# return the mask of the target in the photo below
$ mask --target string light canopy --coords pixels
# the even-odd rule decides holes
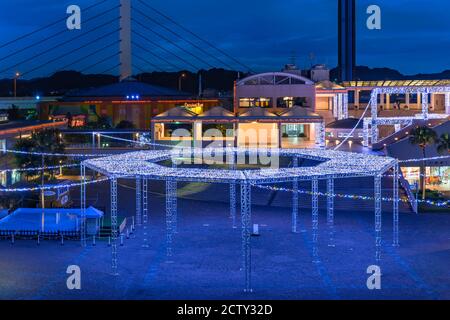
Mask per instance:
[[[152,150],[126,153],[102,158],[86,160],[82,162],[84,166],[107,176],[117,176],[140,177],[153,180],[165,180],[170,179],[187,182],[202,182],[219,183],[244,182],[260,184],[279,182],[291,182],[295,179],[302,180],[375,176],[382,174],[397,164],[397,160],[393,158],[364,154],[328,150],[310,149],[274,149],[216,148],[196,149],[192,148],[182,148],[171,150]],[[291,168],[262,168],[258,170],[206,169],[197,168],[173,167],[162,166],[159,162],[173,159],[189,157],[207,159],[226,159],[229,164],[243,156],[266,157],[267,160],[283,157],[300,158],[321,162],[315,166]]]

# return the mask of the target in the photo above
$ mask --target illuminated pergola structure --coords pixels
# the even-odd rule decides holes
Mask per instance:
[[[375,121],[371,118],[364,118],[363,123],[363,146],[368,147],[369,145],[369,141],[371,132],[370,128],[373,122],[375,126],[386,125],[395,126],[395,132],[400,131],[402,127],[413,125],[414,121],[419,120],[425,120],[422,114],[417,115],[408,117],[377,117]],[[428,120],[433,120],[444,119],[449,117],[449,115],[443,114],[428,114]],[[378,127],[377,130],[378,133]],[[374,143],[371,144],[374,145]]]
[[[177,148],[170,150],[155,150],[135,152],[82,161],[82,181],[85,181],[86,167],[109,177],[111,186],[112,272],[117,276],[117,241],[118,233],[117,216],[118,212],[117,207],[118,197],[117,182],[120,178],[136,180],[136,220],[138,224],[142,222],[145,226],[148,222],[148,199],[146,195],[149,180],[166,181],[166,206],[167,258],[171,259],[177,207],[177,182],[221,183],[230,185],[230,213],[235,227],[236,211],[236,187],[240,185],[240,202],[242,230],[242,248],[243,268],[245,276],[245,292],[251,291],[251,218],[252,206],[251,193],[252,187],[280,183],[292,183],[293,190],[292,217],[292,231],[297,232],[299,197],[299,181],[311,181],[312,189],[312,248],[313,262],[319,262],[318,240],[319,232],[319,180],[325,180],[327,187],[327,223],[330,235],[330,245],[334,245],[334,204],[335,200],[334,185],[336,179],[343,179],[363,177],[374,177],[375,248],[377,261],[381,259],[381,231],[382,197],[381,190],[382,176],[388,171],[392,169],[394,173],[393,198],[393,245],[398,247],[399,241],[398,237],[399,227],[398,161],[392,158],[363,154],[317,149],[260,149],[220,148],[213,149]],[[294,166],[289,168],[246,170],[237,169],[236,165],[245,157],[275,156],[292,157]],[[190,158],[195,159],[216,159],[223,162],[226,158],[227,169],[212,169],[184,168],[174,165],[170,167],[159,164],[160,161]],[[317,160],[318,165],[307,167],[298,167],[299,159]],[[82,196],[82,209],[86,208],[86,197]],[[86,192],[83,186],[82,195]],[[84,244],[85,236],[81,236]]]
[[[371,144],[373,145],[378,142],[378,125],[395,125],[410,124],[415,119],[420,119],[424,120],[445,118],[450,115],[450,85],[446,86],[418,86],[382,87],[374,88],[371,93],[370,105],[371,109],[371,120],[366,120],[364,127],[364,145],[368,147],[369,143],[368,131],[370,124],[371,130]],[[417,94],[422,96],[422,113],[414,117],[404,117],[378,118],[378,94]],[[445,108],[446,114],[429,114],[429,94],[438,93],[445,94]]]

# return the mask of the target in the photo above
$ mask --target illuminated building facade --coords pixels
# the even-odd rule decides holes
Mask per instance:
[[[150,124],[152,117],[165,111],[177,107],[183,107],[194,112],[200,113],[207,110],[211,107],[219,105],[219,100],[215,99],[198,99],[189,94],[168,88],[150,85],[136,81],[128,80],[114,84],[97,88],[81,90],[68,94],[62,98],[54,102],[43,102],[38,105],[38,111],[40,119],[44,120],[65,118],[80,119],[80,117],[85,117],[84,123],[77,121],[76,126],[84,125],[87,122],[96,122],[100,117],[104,117],[108,118],[110,125],[114,127],[122,121],[128,121],[134,124],[136,129],[150,129]]]

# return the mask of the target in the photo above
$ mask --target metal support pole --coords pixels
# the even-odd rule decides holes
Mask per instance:
[[[143,206],[143,243],[142,247],[147,248],[149,247],[148,242],[148,191],[148,179],[144,177],[142,180],[143,184],[142,190]]]
[[[312,247],[313,253],[312,251],[313,257],[313,263],[317,263],[321,260],[319,260],[318,247],[318,234],[319,222],[318,199],[318,180],[317,178],[313,178],[312,183],[312,243],[313,249]]]
[[[369,124],[367,120],[364,120],[363,129],[363,145],[364,147],[368,147],[369,145]]]
[[[178,224],[178,210],[176,209],[177,207],[177,192],[178,186],[177,181],[173,181],[174,185],[173,184],[174,190],[174,196],[172,200],[172,204],[174,208],[172,211],[173,228],[173,232],[176,233],[178,233],[177,222]],[[173,161],[172,162],[172,167],[176,169],[177,168],[177,164]]]
[[[298,223],[299,203],[299,192],[298,194],[299,184],[298,179],[294,179],[293,182],[292,206],[292,215],[291,220],[292,232],[297,234],[298,230]],[[297,168],[298,166],[298,157],[294,157],[293,160],[293,168]]]
[[[378,125],[377,121],[378,115],[378,95],[379,93],[377,89],[373,89],[371,95],[370,106],[371,104],[371,115],[372,119],[371,124],[371,141],[372,145],[373,145],[378,142]]]
[[[166,250],[168,258],[172,257],[173,251],[172,253],[173,235],[173,226],[174,228],[173,221],[174,212],[178,209],[175,202],[176,192],[176,181],[169,179],[166,182],[166,233],[167,231],[166,238]]]
[[[428,100],[429,98],[429,94],[425,92],[423,93],[422,94],[422,113],[424,120],[428,120],[429,118],[429,104]]]
[[[327,246],[333,247],[335,246],[334,235],[335,230],[334,227],[334,180],[335,179],[331,178],[327,180],[327,223],[329,231],[329,245]]]
[[[399,167],[398,163],[394,166],[393,189],[393,246],[398,247],[399,245]]]
[[[139,176],[137,176],[136,179],[136,222],[137,226],[141,226],[142,224],[142,178]]]
[[[251,224],[251,186],[248,182],[241,183],[241,209],[242,231],[242,243],[243,265],[244,274],[245,282],[245,287],[244,292],[252,292],[251,283],[251,230],[250,232]]]
[[[230,217],[232,220],[232,226],[235,230],[236,226],[236,214],[237,210],[236,203],[236,183],[230,183]]]
[[[450,93],[445,93],[445,113],[448,115],[450,115]]]
[[[113,177],[110,182],[111,193],[111,250],[112,254],[111,258],[112,274],[116,276],[118,275],[117,269],[118,263],[117,249],[118,227],[118,220],[117,213],[118,215],[117,200],[117,178]]]
[[[81,194],[81,205],[80,234],[81,247],[86,247],[86,169],[84,164],[81,164],[81,184],[80,188]]]
[[[382,239],[381,236],[382,222],[381,191],[381,175],[378,175],[374,177],[374,192],[375,198],[374,196],[375,204],[375,235],[376,255],[375,257],[377,262],[381,260],[381,243]]]
[[[349,96],[348,93],[344,93],[346,94],[343,94],[343,118],[346,119],[349,117],[348,108],[349,107],[348,104],[348,99],[349,101],[348,96]]]
[[[236,200],[236,184],[235,182],[231,182],[229,186],[230,190],[230,217],[232,220],[232,225],[233,229],[237,228],[236,223],[236,215],[237,211]],[[234,151],[232,157],[230,164],[230,169],[232,170],[236,170],[236,161],[234,153]]]

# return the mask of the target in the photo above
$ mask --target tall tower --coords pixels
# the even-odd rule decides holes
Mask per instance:
[[[121,7],[120,8],[120,41],[120,80],[123,80],[127,78],[132,76],[132,66],[131,31],[131,0],[120,0]]]
[[[353,74],[356,64],[356,0],[338,0],[338,63],[339,81],[353,81]]]

